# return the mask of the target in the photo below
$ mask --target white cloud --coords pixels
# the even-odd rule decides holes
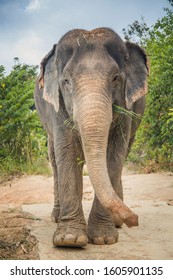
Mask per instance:
[[[26,8],[27,11],[32,11],[39,10],[41,6],[40,0],[31,0],[31,1]]]
[[[3,42],[0,42],[0,47],[1,51],[0,58],[0,64],[4,65],[6,69],[6,71],[8,74],[11,70],[11,66],[14,65],[14,57],[18,57],[21,63],[25,63],[31,65],[39,65],[41,61],[45,54],[44,44],[42,40],[37,33],[31,30],[30,30],[26,32],[22,35],[21,33],[21,38],[19,38],[11,44],[11,40]]]
[[[42,44],[43,46],[41,38],[33,31],[27,31],[29,32],[25,33],[24,37],[17,40],[13,48],[14,50],[15,56],[18,56],[22,62],[24,62],[28,64],[39,64],[41,59],[43,55],[43,53],[41,49]]]

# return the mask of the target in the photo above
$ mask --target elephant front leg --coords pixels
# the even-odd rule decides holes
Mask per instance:
[[[112,157],[112,156],[111,152],[108,157],[108,171],[111,183],[115,191],[123,202],[123,193],[122,178],[121,180],[122,174],[123,164],[121,159]],[[114,223],[116,227],[121,227],[122,225],[123,224],[119,222],[119,218],[116,222],[114,218]]]
[[[123,165],[128,153],[129,149],[128,144],[129,146],[130,132],[131,124],[129,120],[121,119],[122,123],[120,122],[116,129],[112,129],[110,132],[107,150],[107,165],[109,177],[113,188],[122,201],[123,201],[123,192],[122,179],[122,175]],[[118,218],[115,222],[116,227],[119,227],[123,224],[121,223]]]
[[[116,243],[118,240],[118,232],[116,228],[112,218],[110,214],[101,204],[97,197],[95,196],[92,208],[89,216],[88,225],[88,234],[89,242],[97,245],[112,244]]]
[[[52,167],[53,174],[54,180],[54,205],[53,210],[51,214],[51,218],[53,222],[57,223],[59,218],[60,208],[59,202],[58,187],[58,172],[55,157],[54,144],[53,140],[49,135],[48,138],[48,145],[49,157]]]
[[[53,244],[56,246],[69,246],[82,247],[87,245],[86,223],[84,217],[82,206],[82,193],[83,189],[82,174],[82,167],[78,163],[77,159],[79,155],[74,143],[70,141],[70,136],[69,139],[59,142],[57,147],[55,147],[56,162],[58,169],[58,187],[59,197],[60,211],[58,220],[57,229],[54,234],[53,239]]]
[[[90,243],[93,243],[99,245],[109,244],[113,244],[117,242],[118,240],[118,231],[116,227],[120,227],[122,224],[119,223],[119,221],[115,222],[112,217],[110,213],[103,207],[97,197],[95,196],[88,222],[88,235]],[[118,166],[118,162],[114,159],[109,158],[108,165],[108,171],[111,183],[116,192],[123,201],[123,192],[121,178],[122,166]],[[112,155],[111,152],[110,155]]]
[[[88,225],[88,235],[90,243],[99,244],[112,244],[118,242],[118,231],[116,227],[120,227],[122,224],[119,223],[119,220],[113,221],[111,214],[103,207],[96,196],[95,197],[89,218]],[[122,145],[121,147],[114,144],[116,143],[111,138],[108,144],[107,155],[107,167],[109,176],[112,186],[119,197],[123,200],[123,192],[121,176],[122,174],[123,162],[125,158],[126,152],[126,147],[123,147],[124,143],[123,140],[119,141]],[[115,138],[118,139],[118,136]]]

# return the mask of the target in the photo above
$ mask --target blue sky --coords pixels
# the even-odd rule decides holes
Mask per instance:
[[[81,0],[0,0],[0,64],[4,65],[7,73],[10,71],[13,64],[14,57],[19,57],[21,63],[24,63],[38,65],[45,54],[51,49],[52,45],[58,41],[62,35],[71,29],[75,28],[92,29],[103,26],[112,28],[122,37],[122,29],[135,20],[140,20],[142,15],[146,23],[150,26],[154,24],[158,18],[161,18],[165,13],[162,7],[169,7],[168,0]]]

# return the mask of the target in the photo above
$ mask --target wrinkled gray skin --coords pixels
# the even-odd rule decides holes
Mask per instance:
[[[145,104],[145,96],[147,89],[146,81],[148,73],[148,68],[146,55],[140,47],[131,43],[124,43],[115,32],[107,28],[99,28],[91,31],[79,30],[73,30],[69,32],[59,41],[42,61],[40,75],[37,82],[35,92],[35,101],[37,110],[48,135],[49,154],[53,169],[55,201],[52,216],[53,220],[57,222],[57,229],[53,237],[53,245],[58,246],[73,246],[82,247],[86,245],[88,241],[95,244],[112,244],[117,242],[118,236],[116,227],[124,223],[129,227],[138,225],[137,216],[122,202],[123,196],[121,177],[123,164],[134,138],[136,130],[140,122],[123,114],[116,114],[114,105],[120,106],[130,111],[143,115]],[[86,162],[89,174],[95,193],[95,197],[88,221],[88,227],[86,224],[81,203],[83,186],[82,177],[83,160]]]

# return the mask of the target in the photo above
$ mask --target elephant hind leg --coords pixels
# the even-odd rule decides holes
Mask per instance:
[[[49,158],[52,166],[54,181],[54,206],[53,210],[51,214],[51,218],[53,222],[57,223],[58,221],[60,210],[59,198],[58,189],[58,172],[55,157],[54,148],[54,144],[53,140],[49,137],[48,138],[48,144]]]

